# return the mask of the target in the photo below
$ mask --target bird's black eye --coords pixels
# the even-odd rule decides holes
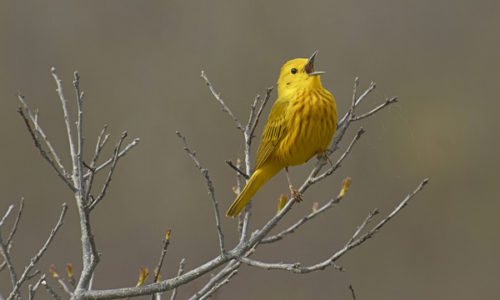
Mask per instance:
[[[292,68],[291,71],[292,75],[293,74],[297,73],[297,69],[296,68]]]

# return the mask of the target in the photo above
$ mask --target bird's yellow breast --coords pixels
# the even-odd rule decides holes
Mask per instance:
[[[290,166],[303,164],[316,154],[320,153],[327,149],[336,129],[337,119],[336,105],[333,96],[325,89],[321,88],[317,89],[305,89],[296,92],[289,102],[286,114],[288,121],[287,126],[288,130],[286,135],[278,146],[275,153],[276,157],[286,166]]]

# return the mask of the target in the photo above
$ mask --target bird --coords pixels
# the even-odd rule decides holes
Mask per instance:
[[[337,110],[335,100],[331,93],[322,86],[320,75],[326,72],[314,70],[314,62],[318,49],[308,58],[298,58],[287,61],[282,67],[277,82],[278,94],[270,112],[259,143],[254,171],[243,189],[233,202],[226,213],[228,217],[236,217],[250,201],[253,196],[261,187],[281,170],[285,168],[289,187],[292,195],[296,200],[301,201],[300,193],[292,186],[287,167],[303,164],[314,156],[325,156],[337,126]]]

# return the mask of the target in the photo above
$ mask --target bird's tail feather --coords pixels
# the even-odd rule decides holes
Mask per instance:
[[[226,216],[232,217],[236,217],[241,211],[250,201],[254,194],[271,178],[279,172],[283,167],[277,163],[269,163],[271,162],[265,164],[254,172],[241,192],[233,202],[230,207],[226,213]]]

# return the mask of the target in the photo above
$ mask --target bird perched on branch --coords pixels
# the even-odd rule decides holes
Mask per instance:
[[[316,50],[309,59],[299,58],[288,61],[282,66],[278,82],[278,97],[272,108],[263,131],[257,154],[255,170],[244,188],[231,205],[226,214],[231,217],[236,217],[249,202],[255,193],[270,179],[278,173],[281,169],[285,168],[290,189],[293,197],[300,202],[300,193],[292,186],[287,167],[305,163],[315,155],[323,155],[328,151],[328,147],[336,130],[337,120],[337,111],[334,97],[323,87],[319,76],[325,72],[314,70],[314,62],[317,52]]]

